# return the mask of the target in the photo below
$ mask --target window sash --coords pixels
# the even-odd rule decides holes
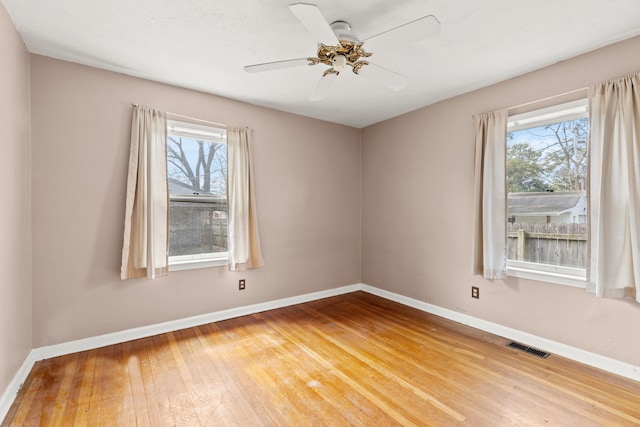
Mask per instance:
[[[208,126],[172,120],[167,120],[167,137],[173,136],[199,140],[216,144],[226,144],[226,129],[212,126]],[[174,271],[227,265],[228,259],[228,251],[202,253],[168,256],[169,271]],[[204,205],[209,204],[214,205],[224,203],[226,206],[227,200],[226,196],[217,196],[186,194],[169,194],[169,203],[176,202],[201,203]]]
[[[226,144],[226,129],[211,126],[207,126],[190,123],[171,120],[167,120],[167,135],[171,137],[171,135],[188,138],[202,140],[214,143],[222,144]]]
[[[511,132],[533,128],[568,121],[575,120],[588,117],[588,99],[582,99],[535,110],[525,113],[509,116],[507,120],[507,133]]]
[[[544,126],[588,117],[588,98],[574,101],[511,116],[507,119],[507,133]],[[585,288],[587,279],[587,269],[515,260],[507,259],[507,275],[522,278],[535,280],[575,287]]]
[[[170,195],[170,201],[181,202],[204,203],[211,203],[209,204],[219,203],[223,200],[226,204],[226,196],[217,196],[195,195],[190,195],[176,194],[174,195]]]

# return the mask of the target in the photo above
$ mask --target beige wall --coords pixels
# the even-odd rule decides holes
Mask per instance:
[[[463,95],[367,128],[363,131],[362,258],[362,278],[365,283],[440,306],[640,366],[640,342],[637,331],[640,320],[640,305],[624,301],[598,299],[580,289],[514,278],[493,282],[472,275],[471,235],[473,222],[474,134],[472,116],[477,114],[546,98],[629,73],[640,71],[640,38],[635,38],[472,93]],[[470,292],[473,285],[480,286],[480,300],[471,299]]]
[[[360,130],[314,120],[192,91],[34,55],[31,60],[33,172],[33,346],[38,347],[221,310],[358,283],[360,275]],[[253,128],[257,198],[265,267],[247,273],[228,273],[224,267],[175,272],[162,279],[120,281],[119,276],[132,102],[196,118]],[[238,291],[239,278],[247,278],[247,290]]]
[[[627,302],[596,299],[582,290],[512,278],[504,282],[489,282],[471,274],[471,244],[473,185],[473,115],[552,96],[640,69],[640,37],[360,130],[249,105],[210,95],[34,55],[31,59],[32,144],[33,328],[30,323],[29,282],[29,155],[28,56],[7,17],[2,13],[0,53],[11,59],[0,75],[0,83],[10,96],[0,98],[2,143],[11,167],[1,169],[10,202],[4,210],[3,233],[13,237],[3,243],[0,327],[0,391],[30,348],[33,330],[33,348],[355,283],[359,281],[637,365],[640,361],[640,342],[630,327],[640,322],[640,306]],[[139,280],[119,281],[119,272],[131,101],[168,111],[227,124],[251,126],[255,131],[257,189],[265,268],[240,274],[217,268],[178,272],[154,281]],[[481,300],[470,299],[470,286],[481,286]],[[247,278],[247,291],[237,291],[237,279]]]
[[[2,394],[24,360],[31,347],[31,253],[30,198],[31,192],[30,171],[29,96],[29,55],[11,20],[0,3],[0,151],[1,155],[0,180],[2,191],[2,200],[0,210],[0,394]]]

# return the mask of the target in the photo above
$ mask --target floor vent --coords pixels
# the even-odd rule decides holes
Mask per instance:
[[[508,344],[509,347],[515,348],[520,350],[531,354],[541,358],[546,358],[551,354],[540,350],[526,346],[522,344],[513,341]]]

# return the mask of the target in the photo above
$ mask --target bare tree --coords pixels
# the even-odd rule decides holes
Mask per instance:
[[[207,141],[171,136],[168,139],[167,152],[169,167],[168,175],[208,194],[223,194],[226,190],[226,145],[213,143]]]
[[[587,155],[588,123],[586,119],[564,122],[553,125],[547,127],[553,134],[555,142],[548,147],[549,150],[545,158],[549,163],[551,169],[553,185],[556,187],[557,191],[577,191],[586,189]]]

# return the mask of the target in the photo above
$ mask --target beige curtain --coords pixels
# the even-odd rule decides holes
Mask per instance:
[[[590,270],[587,290],[600,297],[623,298],[632,298],[640,302],[638,287],[640,283],[640,73],[595,85],[589,89],[591,130],[590,151],[590,185],[589,189],[590,209]]]
[[[482,274],[485,279],[504,279],[506,275],[506,182],[505,178],[506,170],[506,144],[507,110],[485,114],[475,117],[475,171],[474,216],[476,220],[474,234],[474,269],[476,274]]]
[[[231,128],[227,128],[228,171],[228,250],[229,256],[228,265],[230,271],[240,271],[250,268],[257,268],[264,265],[260,244],[255,195],[252,153],[252,130],[245,128]]]
[[[151,279],[168,274],[168,200],[166,144],[166,118],[164,113],[142,106],[136,106],[133,111],[129,165],[127,183],[124,241],[122,254],[121,279],[144,277]]]

